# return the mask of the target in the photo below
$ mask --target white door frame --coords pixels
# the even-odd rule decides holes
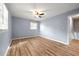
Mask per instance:
[[[75,14],[75,15],[68,16],[68,28],[67,39],[67,43],[68,45],[70,41],[75,38],[74,35],[73,31],[72,33],[73,25],[73,19],[71,18],[79,16],[79,14]]]

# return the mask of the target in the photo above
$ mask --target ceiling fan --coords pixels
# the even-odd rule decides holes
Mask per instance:
[[[44,16],[48,13],[45,13],[49,10],[45,10],[39,7],[38,6],[37,4],[33,4],[31,9],[27,10],[28,9],[19,10],[25,13],[26,11],[26,13],[31,15],[32,16],[36,17],[37,18],[43,18],[43,16]]]
[[[26,12],[28,14],[35,16],[37,18],[42,18],[45,14],[46,11],[43,10],[39,8],[34,8],[36,9],[31,10],[33,9],[29,10],[22,10],[24,11],[20,10],[21,11],[24,13]]]
[[[31,10],[34,16],[41,18],[45,13],[40,9],[34,9],[36,10]]]

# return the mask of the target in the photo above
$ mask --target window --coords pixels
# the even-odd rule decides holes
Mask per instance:
[[[35,30],[39,27],[38,26],[37,22],[31,22],[30,24],[30,28],[31,30]]]
[[[0,3],[0,30],[3,30],[8,29],[8,12],[5,6],[5,5]]]

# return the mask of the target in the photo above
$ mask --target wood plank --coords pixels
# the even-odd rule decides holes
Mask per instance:
[[[66,45],[65,45],[61,43],[54,41],[50,40],[40,37],[33,37],[31,38],[27,38],[15,40],[12,41],[11,47],[8,52],[7,55],[10,56],[79,56],[79,48],[75,48],[69,45],[70,46]]]

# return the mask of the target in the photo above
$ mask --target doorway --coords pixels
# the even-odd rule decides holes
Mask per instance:
[[[69,22],[69,45],[75,47],[79,47],[79,15],[74,15],[70,17]]]

